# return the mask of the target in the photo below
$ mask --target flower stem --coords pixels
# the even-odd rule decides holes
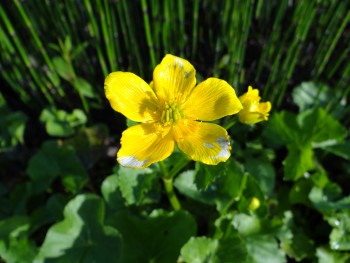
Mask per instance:
[[[236,123],[238,118],[236,116],[232,116],[234,117],[231,117],[229,121],[222,126],[227,130],[229,129]]]
[[[181,206],[179,201],[174,191],[173,184],[173,179],[171,178],[169,179],[163,178],[164,185],[166,192],[167,195],[170,203],[174,210],[177,211],[181,209]]]
[[[171,177],[170,178],[168,169],[165,163],[161,161],[159,163],[160,170],[162,174],[161,176],[163,181],[166,193],[170,203],[174,210],[177,211],[181,209],[181,206],[179,201],[174,191],[173,184],[173,177]]]

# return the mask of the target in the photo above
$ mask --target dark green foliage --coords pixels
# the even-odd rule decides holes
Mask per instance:
[[[126,0],[28,1],[1,1],[0,13],[0,262],[18,263],[35,262],[99,262],[264,263],[297,262],[350,263],[350,142],[349,138],[350,50],[350,1],[336,0],[316,0],[294,1],[286,0],[198,1],[149,0],[131,1]],[[112,112],[104,95],[104,79],[112,71],[130,71],[151,82],[153,69],[168,52],[191,61],[197,71],[197,83],[210,76],[223,78],[235,88],[238,95],[244,94],[249,84],[259,89],[263,101],[271,101],[273,105],[268,122],[246,127],[231,117],[224,119],[232,139],[232,156],[227,162],[214,166],[194,163],[178,149],[162,163],[140,170],[121,167],[115,161],[122,129],[138,124]],[[174,189],[183,210],[173,212],[160,177],[174,178]]]

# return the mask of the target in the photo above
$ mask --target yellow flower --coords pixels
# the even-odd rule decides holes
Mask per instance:
[[[200,121],[212,121],[228,115],[235,114],[241,110],[242,106],[233,89],[227,82],[216,78],[210,78],[196,86],[195,69],[187,60],[171,55],[166,55],[158,66],[153,71],[153,82],[149,85],[139,77],[130,72],[114,72],[108,75],[104,84],[106,96],[114,110],[121,113],[131,120],[142,123],[129,128],[122,133],[121,148],[118,152],[117,159],[122,166],[138,168],[144,168],[155,162],[161,161],[170,156],[176,145],[193,160],[213,165],[228,159],[230,155],[230,149],[229,137],[226,130],[218,125]]]
[[[268,120],[269,112],[271,109],[271,103],[269,102],[259,103],[261,98],[259,96],[259,90],[257,89],[253,89],[250,85],[247,92],[241,96],[239,98],[243,106],[243,109],[238,113],[239,121],[245,124],[254,124],[261,121]]]

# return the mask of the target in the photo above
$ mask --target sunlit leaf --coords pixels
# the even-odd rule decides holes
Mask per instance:
[[[72,113],[68,113],[62,110],[57,110],[53,108],[48,108],[43,110],[40,116],[40,121],[45,124],[46,129],[47,133],[51,136],[66,137],[73,135],[77,128],[83,125],[87,122],[87,118],[85,114],[82,110],[78,109],[73,109]]]
[[[111,175],[106,178],[103,182],[101,186],[101,191],[104,198],[107,204],[112,208],[116,210],[120,209],[120,208],[124,207],[125,200],[123,198],[119,188],[119,180],[118,175]]]
[[[223,211],[229,207],[234,201],[238,200],[245,186],[245,178],[244,173],[241,166],[236,162],[232,160],[228,160],[226,164],[225,172],[222,173],[220,177],[219,177],[205,190],[199,190],[195,182],[195,178],[201,175],[197,172],[191,171],[187,171],[179,175],[174,182],[174,186],[182,193],[187,196],[203,203],[211,205],[215,204],[219,211]]]
[[[319,263],[348,263],[350,258],[350,254],[342,253],[332,250],[329,249],[324,247],[321,247],[317,249],[316,255]]]
[[[349,213],[343,212],[345,213],[337,213],[337,214],[333,216],[328,218],[328,222],[333,226],[332,232],[330,234],[330,245],[331,249],[335,250],[344,251],[349,251],[350,249],[350,217]]]
[[[193,237],[182,247],[181,251],[181,255],[185,261],[185,262],[198,263],[202,263],[206,262],[210,263],[213,262],[212,258],[218,245],[218,241],[207,237]]]
[[[26,122],[27,122],[28,118],[24,113],[18,111],[16,112],[7,112],[6,108],[6,112],[2,114],[0,112],[0,148],[4,147],[8,147],[17,145],[19,143],[24,143],[23,139]]]
[[[314,153],[310,145],[305,145],[301,147],[300,148],[294,145],[289,145],[288,148],[288,154],[286,158],[283,162],[284,168],[284,178],[287,180],[295,180],[301,177],[308,171],[314,168]]]
[[[299,111],[301,112],[306,110],[310,108],[319,107],[326,108],[329,104],[331,100],[329,99],[335,96],[336,93],[339,97],[339,93],[335,90],[331,90],[327,85],[313,82],[302,82],[300,85],[294,88],[292,93],[294,102],[299,106]],[[340,117],[343,113],[345,109],[345,98],[341,102],[336,105],[336,108],[332,111],[335,117]]]
[[[118,173],[118,183],[120,191],[127,205],[146,203],[153,202],[159,198],[159,191],[151,191],[155,188],[159,187],[158,175],[154,170],[150,168],[142,169],[143,170],[130,168],[120,167]]]
[[[346,160],[350,160],[350,142],[348,139],[347,141],[337,144],[331,146],[327,146],[322,149],[326,150],[326,151],[341,157],[345,159]]]
[[[301,129],[301,133],[299,133],[299,142],[307,144],[311,142],[313,147],[322,148],[331,145],[336,144],[344,139],[346,135],[346,129],[341,125],[339,121],[335,119],[322,108],[318,108],[303,112],[297,116],[297,121]]]
[[[52,226],[48,231],[43,244],[39,252],[34,261],[35,263],[46,262],[44,263],[55,262],[59,263],[68,262],[116,262],[121,256],[121,237],[117,230],[109,226],[104,225],[104,211],[105,209],[103,201],[98,197],[90,194],[91,195],[79,195],[68,203],[64,210],[64,220]]]
[[[284,252],[280,248],[279,250],[278,244],[276,240],[273,236],[263,235],[265,236],[253,236],[246,239],[248,254],[247,263],[267,263],[265,262],[274,263],[280,263],[287,262]]]
[[[30,221],[27,217],[21,217],[11,217],[4,220],[0,221],[0,257],[7,262],[16,263],[32,263],[33,260],[38,250],[33,241],[29,239],[29,235]]]

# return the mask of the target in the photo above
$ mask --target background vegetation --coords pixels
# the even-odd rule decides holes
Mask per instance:
[[[0,248],[0,262],[151,262],[341,262],[350,262],[350,198],[349,194],[350,164],[349,119],[350,65],[350,0],[270,0],[199,1],[137,0],[15,1],[1,1],[0,8]],[[253,126],[234,125],[229,131],[233,141],[232,159],[228,162],[214,167],[191,163],[181,153],[174,153],[167,163],[171,172],[176,173],[175,187],[184,209],[179,212],[172,212],[159,178],[159,167],[154,165],[144,170],[131,170],[116,165],[115,156],[121,134],[127,124],[123,116],[113,112],[104,96],[103,83],[108,73],[118,70],[130,71],[151,82],[153,69],[167,52],[188,59],[196,68],[198,82],[212,75],[227,80],[239,95],[244,93],[249,85],[259,89],[264,99],[272,102],[273,110],[270,121]]]

